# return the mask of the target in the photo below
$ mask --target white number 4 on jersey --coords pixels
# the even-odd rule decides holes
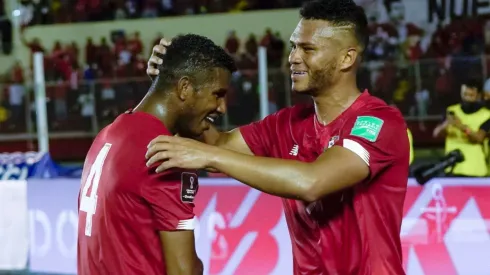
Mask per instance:
[[[92,230],[92,216],[96,214],[97,198],[97,192],[104,162],[112,145],[111,143],[106,143],[97,155],[95,161],[92,165],[88,176],[83,186],[82,194],[79,211],[86,212],[85,235],[87,236],[91,236]],[[87,193],[92,185],[91,191],[89,195]]]

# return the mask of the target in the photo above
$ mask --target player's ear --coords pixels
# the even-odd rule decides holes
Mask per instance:
[[[351,68],[356,63],[358,55],[358,49],[354,48],[348,48],[343,56],[340,69],[343,70],[347,70]]]
[[[180,100],[185,101],[194,91],[191,80],[188,76],[184,76],[180,78],[177,84],[177,95]]]

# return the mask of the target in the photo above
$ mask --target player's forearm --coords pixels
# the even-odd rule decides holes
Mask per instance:
[[[309,164],[298,161],[259,157],[255,157],[217,148],[215,153],[212,158],[210,166],[242,182],[251,187],[273,195],[288,198],[298,199],[306,201],[311,201],[316,200],[309,195],[316,180]]]
[[[207,144],[216,146],[225,149],[237,152],[248,155],[253,155],[253,154],[241,135],[239,128],[236,128],[230,131],[226,132],[220,132],[216,127],[212,126],[210,129],[203,134],[203,141]]]

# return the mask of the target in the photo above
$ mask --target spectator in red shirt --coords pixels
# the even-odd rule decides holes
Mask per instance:
[[[105,37],[104,36],[101,40],[101,44],[100,45],[97,49],[97,63],[104,76],[112,76],[113,68],[113,54],[110,47],[107,43],[107,41]]]
[[[55,58],[60,55],[64,53],[64,51],[60,41],[58,41],[60,40],[56,41],[53,47],[52,54],[53,57]]]
[[[140,38],[140,34],[139,32],[135,32],[133,38],[130,39],[129,43],[129,47],[131,52],[134,56],[142,53],[143,51],[143,44]]]
[[[92,38],[90,37],[88,37],[86,41],[85,50],[85,63],[88,64],[92,64],[96,62],[97,60],[97,47],[93,42]]]
[[[236,32],[234,31],[230,31],[228,35],[227,39],[225,43],[225,48],[230,55],[235,56],[237,53],[240,46],[240,42],[236,35]]]
[[[260,46],[267,47],[270,45],[271,41],[273,38],[272,30],[269,28],[267,28],[264,37],[262,38],[260,42]]]

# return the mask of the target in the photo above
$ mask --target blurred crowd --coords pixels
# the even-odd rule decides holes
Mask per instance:
[[[371,93],[396,106],[407,116],[417,119],[421,130],[425,131],[425,120],[432,115],[439,116],[447,106],[459,100],[459,88],[464,76],[469,74],[484,80],[490,65],[485,55],[490,53],[490,25],[484,17],[456,20],[446,25],[440,25],[434,30],[428,31],[416,24],[395,19],[380,24],[373,18],[369,18],[370,40],[365,53],[365,61],[359,75],[359,87],[368,89]],[[163,35],[157,33],[153,41],[142,41],[138,33],[115,32],[105,37],[88,37],[84,46],[76,43],[45,45],[38,39],[27,40],[21,37],[25,45],[32,53],[40,51],[45,53],[45,67],[50,125],[54,130],[77,131],[94,131],[113,119],[119,113],[133,106],[147,91],[149,80],[145,74],[146,62],[152,48]],[[234,31],[230,31],[223,45],[236,60],[240,70],[234,77],[229,98],[229,114],[224,123],[228,125],[237,125],[257,119],[259,109],[258,54],[258,46],[266,46],[269,71],[269,108],[270,112],[306,98],[298,98],[288,92],[290,87],[287,59],[289,48],[287,41],[289,34],[281,34],[267,28],[262,36],[257,37],[251,33],[248,37],[238,37]],[[25,122],[33,109],[31,88],[25,80],[31,78],[31,69],[23,70],[21,64],[16,64],[2,80],[4,92],[0,94],[0,131],[24,131],[28,126]],[[207,8],[200,8],[192,11],[208,12],[229,11],[238,5],[244,9],[288,7],[298,5],[303,1],[212,1],[190,1]],[[37,6],[50,4],[50,8],[42,9],[54,19],[54,10],[60,11],[62,5],[75,5],[80,8],[96,5],[95,11],[103,11],[106,4],[119,5],[127,12],[134,1],[98,1],[81,0],[77,1],[37,1]],[[170,1],[157,2],[158,16],[163,14],[161,8],[169,3],[173,10],[171,14],[181,14],[180,1]],[[135,8],[138,12],[134,17],[142,16],[148,4],[153,1],[136,1],[145,4]],[[211,7],[227,7],[221,10]],[[102,20],[100,16],[92,20]],[[25,67],[32,68],[32,60],[30,65]]]
[[[372,21],[370,25],[371,34],[370,41],[366,55],[366,68],[364,75],[360,77],[364,87],[369,88],[374,94],[388,102],[398,106],[405,115],[420,118],[420,127],[424,129],[423,119],[430,115],[440,114],[447,106],[459,100],[459,90],[467,75],[484,80],[490,64],[486,56],[490,53],[490,21],[483,17],[454,20],[446,25],[439,24],[434,32],[429,33],[415,24],[411,23],[393,21],[389,23],[378,24]]]
[[[84,46],[73,43],[63,44],[57,41],[51,48],[45,47],[39,39],[35,38],[29,41],[22,36],[23,44],[30,49],[32,55],[36,52],[44,52],[44,69],[48,101],[48,112],[51,130],[78,131],[93,131],[113,120],[115,116],[131,107],[144,96],[149,86],[149,79],[146,75],[146,63],[152,47],[160,41],[161,34],[156,35],[154,41],[145,44],[140,38],[140,34],[136,32],[131,34],[119,33],[108,39],[104,37],[97,41],[89,36]],[[223,45],[236,60],[240,71],[234,75],[232,86],[228,99],[231,106],[236,105],[230,113],[230,123],[237,125],[254,120],[259,109],[257,64],[258,60],[258,46],[267,47],[268,65],[271,70],[270,109],[274,111],[287,105],[283,97],[276,97],[277,92],[284,94],[286,75],[280,71],[285,54],[285,44],[279,33],[267,29],[261,38],[251,34],[243,43],[232,30]],[[34,99],[28,91],[33,88],[27,81],[33,66],[31,57],[30,69],[24,70],[20,63],[15,64],[3,80],[3,93],[0,93],[0,130],[13,132],[26,131],[26,113],[30,113],[34,118]],[[275,92],[272,83],[281,83],[280,91]],[[94,115],[96,115],[98,124],[94,125]],[[278,70],[275,74],[274,69]]]
[[[22,10],[25,15],[23,19],[26,24],[46,24],[79,22],[112,20],[142,18],[152,18],[166,16],[215,13],[248,11],[249,10],[272,9],[288,8],[299,7],[304,0],[270,0],[266,1],[252,0],[138,0],[73,0],[69,1],[55,0],[20,0]]]

